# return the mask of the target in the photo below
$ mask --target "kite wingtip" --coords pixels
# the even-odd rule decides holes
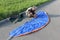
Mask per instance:
[[[14,37],[11,36],[6,39],[9,40],[10,40]]]

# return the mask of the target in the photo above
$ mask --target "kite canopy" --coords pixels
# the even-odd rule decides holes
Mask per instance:
[[[25,35],[29,33],[37,31],[41,29],[46,26],[49,22],[49,18],[46,12],[42,11],[39,11],[36,13],[37,17],[36,18],[32,18],[32,19],[26,22],[22,25],[10,32],[9,36],[10,35],[11,38],[12,36],[15,37]]]

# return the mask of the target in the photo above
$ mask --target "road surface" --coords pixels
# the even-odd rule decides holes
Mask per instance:
[[[60,40],[60,0],[56,0],[50,3],[45,4],[42,6],[40,6],[38,10],[42,10],[46,11],[49,15],[51,19],[51,20],[50,24],[45,27],[45,28],[35,33],[30,34],[30,35],[19,37],[14,38],[11,40]],[[0,40],[7,40],[8,36],[9,36],[9,32],[20,25],[22,25],[24,22],[28,21],[29,18],[25,18],[27,19],[23,19],[22,21],[15,24],[11,23],[10,23],[8,20],[6,24],[6,22],[4,23],[2,24],[4,25],[0,24]]]

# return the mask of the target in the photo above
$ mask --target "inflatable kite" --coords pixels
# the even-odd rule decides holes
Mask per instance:
[[[9,33],[9,37],[10,35],[9,39],[15,37],[19,36],[23,36],[29,34],[33,32],[35,32],[42,29],[43,28],[49,23],[49,18],[46,12],[44,11],[39,11],[36,13],[37,17],[36,18],[32,18],[32,19],[26,22],[22,25],[13,30]]]

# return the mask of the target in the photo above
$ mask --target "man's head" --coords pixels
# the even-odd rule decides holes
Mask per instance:
[[[34,11],[36,11],[37,7],[35,6],[33,6],[32,9]]]

